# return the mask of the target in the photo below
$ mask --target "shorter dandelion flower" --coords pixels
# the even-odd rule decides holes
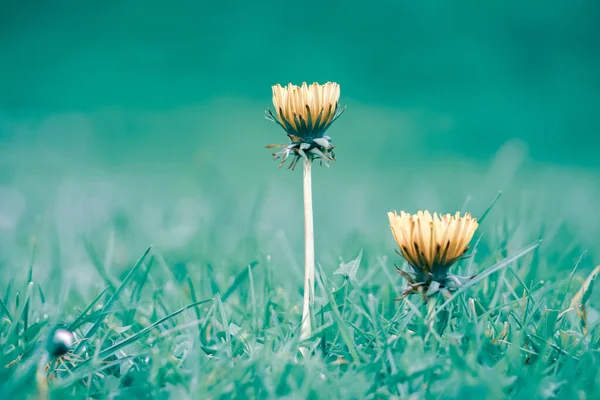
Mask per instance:
[[[286,132],[292,143],[287,144],[280,144],[268,145],[267,148],[283,148],[278,152],[273,154],[276,160],[281,159],[279,167],[283,165],[290,155],[294,158],[288,167],[293,170],[300,158],[311,159],[317,158],[326,164],[335,159],[331,138],[325,135],[326,130],[341,114],[345,110],[339,106],[340,88],[337,83],[328,82],[322,85],[314,83],[309,86],[305,82],[300,86],[289,84],[285,88],[278,84],[272,87],[274,112],[267,108],[265,118],[280,125]]]
[[[70,349],[73,344],[74,339],[73,335],[70,331],[63,329],[56,329],[50,337],[49,335],[47,346],[47,350],[49,355],[54,357],[58,357],[63,355],[67,353]]]
[[[453,216],[449,214],[441,215],[437,213],[431,214],[427,211],[420,211],[413,215],[403,211],[399,214],[394,211],[388,213],[391,229],[400,251],[401,256],[405,259],[412,269],[412,273],[397,269],[408,282],[408,286],[401,296],[403,297],[413,293],[423,292],[426,297],[434,294],[443,289],[443,294],[455,290],[472,277],[462,277],[449,274],[450,267],[466,253],[470,242],[478,226],[477,220],[468,213],[461,217],[459,211]]]
[[[47,399],[49,390],[48,387],[48,371],[50,366],[49,362],[55,363],[53,362],[63,359],[70,350],[74,341],[74,334],[68,330],[60,328],[55,328],[49,336],[46,343],[46,350],[39,359],[36,371],[35,378],[37,389],[37,398],[42,399]]]

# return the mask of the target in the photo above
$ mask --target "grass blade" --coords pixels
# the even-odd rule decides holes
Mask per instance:
[[[9,310],[4,301],[0,298],[0,311],[4,313],[9,321],[12,323],[13,322],[13,318]]]
[[[250,263],[247,267],[249,280],[250,300],[251,305],[252,309],[252,330],[255,335],[258,331],[258,321],[257,310],[256,297],[254,283],[251,264]]]
[[[132,269],[129,272],[119,286],[105,304],[102,310],[101,315],[112,307],[113,303],[119,299],[119,295],[132,278],[136,272],[143,263],[153,246],[150,246],[139,259]],[[88,331],[82,339],[74,351],[75,354],[78,354],[79,350],[83,347],[87,340],[93,336],[100,326],[104,318],[100,316],[93,325]]]
[[[228,321],[223,303],[219,294],[217,294],[215,298],[220,314],[222,322],[223,328],[225,332],[226,341],[229,345],[231,348],[231,335],[229,327],[229,323]]]
[[[190,296],[193,303],[195,303],[198,301],[192,279],[188,275],[187,282],[190,293]],[[195,308],[197,319],[201,319],[200,312],[198,308]]]
[[[353,341],[346,325],[340,313],[336,302],[334,297],[328,284],[324,278],[324,273],[320,264],[317,264],[319,272],[319,278],[318,280],[329,301],[331,304],[331,311],[335,320],[343,340],[347,346],[355,364],[358,365],[360,364],[360,360]]]
[[[104,266],[100,261],[93,246],[86,236],[83,236],[83,244],[87,254],[92,264],[95,268],[97,272],[105,281],[113,292],[116,290],[115,284],[113,280],[109,275]]]
[[[489,213],[500,199],[502,195],[502,191],[499,191],[488,207],[486,209],[478,220],[479,225],[481,225]]]
[[[152,330],[165,322],[178,315],[185,311],[203,304],[213,300],[212,298],[210,299],[205,299],[185,306],[173,312],[162,318],[150,325],[144,328],[135,334],[122,341],[115,344],[103,350],[99,353],[98,357],[103,359],[111,355],[125,346],[126,346],[137,341]]]
[[[459,295],[465,292],[470,287],[481,281],[490,275],[509,265],[533,250],[539,246],[542,242],[542,240],[538,240],[520,251],[516,254],[502,260],[495,265],[473,279],[454,292],[452,294],[431,316],[432,318],[436,315],[455,299]]]
[[[18,315],[18,319],[13,321],[9,330],[5,337],[9,340],[17,328],[19,324],[18,322],[22,319],[31,295],[33,288],[34,283],[30,282],[27,286],[23,306],[17,314]]]
[[[237,274],[232,284],[221,297],[221,301],[225,302],[230,295],[236,290],[239,285],[245,281],[248,277],[248,271],[258,265],[258,261],[253,261],[248,265],[249,269],[245,268]]]
[[[26,298],[22,316],[23,324],[23,332],[27,332],[29,325],[30,298],[32,293],[30,293]],[[33,248],[31,258],[31,262],[29,267],[28,280],[27,279],[28,285],[33,284],[32,279],[33,281],[33,266],[36,246],[35,245],[38,241],[34,241],[34,247]],[[28,290],[29,292],[29,287]]]
[[[75,330],[79,325],[83,319],[87,314],[104,294],[106,293],[109,288],[110,287],[107,287],[101,291],[75,320],[71,323],[67,329],[71,331]]]

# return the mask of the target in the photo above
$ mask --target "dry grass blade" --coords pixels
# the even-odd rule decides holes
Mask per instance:
[[[570,304],[570,308],[576,308],[579,304],[583,304],[587,301],[584,301],[584,295],[590,292],[593,287],[593,283],[600,272],[600,265],[597,265],[589,275],[581,287],[573,297]]]

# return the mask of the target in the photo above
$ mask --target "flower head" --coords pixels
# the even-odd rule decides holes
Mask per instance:
[[[270,148],[283,148],[282,150],[274,154],[276,160],[281,159],[280,168],[284,163],[291,154],[293,158],[289,168],[293,169],[300,158],[318,158],[323,162],[327,163],[335,159],[330,137],[325,135],[326,131],[344,110],[339,105],[340,88],[338,84],[330,82],[321,85],[314,83],[309,86],[305,82],[300,86],[289,84],[285,88],[278,84],[272,87],[274,112],[267,108],[265,116],[268,120],[278,123],[286,132],[292,143],[287,144],[279,144],[266,146]]]
[[[403,271],[403,276],[408,280],[410,285],[405,294],[410,294],[422,288],[429,289],[432,283],[436,281],[435,288],[443,287],[451,290],[461,285],[461,277],[448,274],[449,268],[467,252],[469,243],[478,227],[477,220],[468,213],[461,217],[459,211],[453,216],[449,214],[441,215],[436,213],[432,215],[427,211],[421,211],[413,215],[400,211],[402,213],[388,212],[391,230],[400,250],[401,254],[413,270],[413,276]]]
[[[73,343],[73,333],[65,329],[56,329],[48,339],[47,348],[48,353],[53,357],[57,357],[66,354],[69,350]]]

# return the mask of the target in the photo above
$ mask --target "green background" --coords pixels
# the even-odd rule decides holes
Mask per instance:
[[[341,85],[341,102],[348,109],[328,131],[337,146],[338,161],[329,168],[316,168],[313,177],[317,258],[329,270],[342,258],[348,260],[364,247],[372,255],[395,257],[385,212],[394,209],[453,212],[462,208],[479,216],[501,189],[504,194],[480,232],[490,239],[508,232],[515,248],[543,236],[545,251],[563,254],[552,268],[569,269],[583,250],[588,250],[582,268],[599,263],[600,201],[599,28],[600,3],[596,1],[456,1],[294,2],[108,1],[0,1],[0,249],[3,269],[24,267],[30,256],[33,238],[37,239],[36,256],[43,276],[53,264],[71,273],[77,283],[93,283],[82,234],[102,252],[110,248],[118,262],[134,259],[151,243],[171,262],[191,260],[226,265],[269,255],[279,270],[300,272],[302,240],[301,171],[278,170],[264,145],[286,141],[282,130],[262,117],[271,102],[271,84],[336,81]]]

